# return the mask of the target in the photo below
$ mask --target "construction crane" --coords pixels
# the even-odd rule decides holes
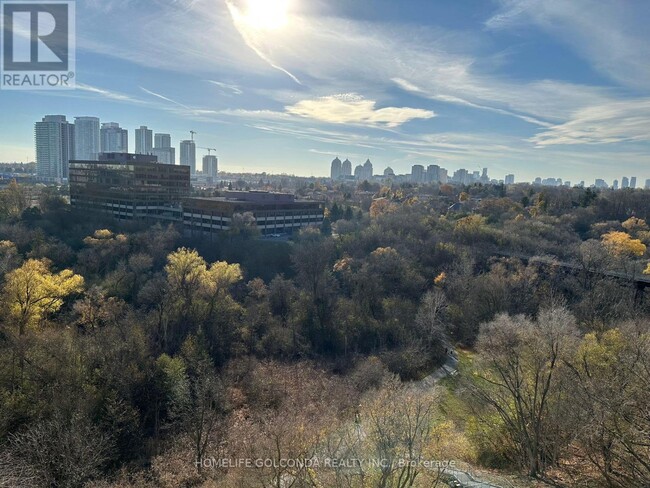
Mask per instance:
[[[194,136],[198,133],[192,130],[190,131],[191,137],[192,142],[194,142]]]
[[[201,147],[198,149],[203,149],[208,151],[208,155],[212,155],[211,154],[212,151],[216,152],[218,150],[214,148]]]

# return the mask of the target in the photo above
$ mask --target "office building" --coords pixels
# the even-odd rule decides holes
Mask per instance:
[[[194,141],[189,140],[185,140],[180,142],[180,165],[190,167],[190,172],[192,175],[196,174],[196,146]]]
[[[128,138],[128,131],[120,127],[118,123],[111,122],[101,124],[100,135],[101,143],[100,145],[102,153],[128,153],[129,149]]]
[[[342,175],[342,164],[341,160],[337,157],[332,161],[331,166],[331,179],[335,181],[339,179]]]
[[[188,233],[194,236],[210,236],[230,229],[233,221],[239,215],[247,214],[253,217],[257,228],[263,235],[290,234],[304,227],[322,225],[324,217],[324,211],[322,206],[319,202],[298,200],[293,194],[272,193],[260,191],[243,192],[227,191],[223,197],[203,198],[188,198],[183,201],[183,226]]]
[[[650,189],[650,179],[646,179],[645,184],[644,190],[645,189],[647,190]]]
[[[203,174],[207,177],[215,179],[218,175],[218,160],[217,156],[211,155],[207,155],[203,157]]]
[[[50,115],[44,117],[41,122],[35,123],[35,142],[37,173],[38,177],[47,181],[60,182],[68,178],[69,162],[74,156],[75,146],[74,125],[68,122],[64,115]]]
[[[636,189],[637,179],[636,177],[631,177],[630,182],[630,188],[632,189]]]
[[[515,182],[515,176],[514,174],[510,174],[505,176],[505,184],[508,185],[513,185]]]
[[[622,180],[621,187],[622,189],[626,189],[630,186],[628,177],[623,177]]]
[[[153,131],[149,129],[145,126],[141,126],[140,128],[135,130],[135,154],[148,155],[152,154],[153,146]]]
[[[98,161],[71,161],[70,166],[70,203],[75,209],[110,214],[119,220],[151,220],[180,222],[182,217],[181,201],[190,194],[190,173],[188,167],[163,164],[158,163],[155,156],[118,153],[99,154]]]
[[[414,165],[412,166],[411,177],[411,182],[416,183],[423,183],[425,179],[425,173],[424,166],[420,165]]]
[[[344,177],[348,177],[352,176],[352,164],[350,160],[346,159],[342,164],[342,174]]]
[[[82,160],[97,160],[100,152],[100,119],[95,117],[75,117],[74,130],[75,136],[75,151],[74,158]]]
[[[613,182],[612,189],[614,190],[618,190],[619,188],[619,184],[618,180],[615,179]]]

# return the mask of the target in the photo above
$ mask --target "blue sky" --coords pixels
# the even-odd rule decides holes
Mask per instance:
[[[77,90],[69,92],[0,92],[0,161],[33,160],[33,124],[45,114],[96,115],[106,122],[115,121],[132,131],[141,125],[172,134],[175,145],[195,129],[199,146],[218,148],[221,170],[326,175],[333,156],[348,157],[356,164],[370,158],[379,172],[389,165],[398,173],[408,173],[413,164],[439,164],[449,169],[489,167],[492,178],[513,172],[519,181],[552,176],[574,181],[637,176],[642,183],[650,174],[650,1],[641,0],[85,0],[77,2]]]

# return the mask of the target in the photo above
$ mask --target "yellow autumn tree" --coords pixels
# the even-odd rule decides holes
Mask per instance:
[[[612,231],[602,236],[602,240],[608,251],[612,254],[618,257],[639,257],[644,255],[646,251],[646,245],[642,243],[639,239],[634,239],[628,234],[624,232]]]
[[[642,231],[648,231],[649,229],[647,224],[645,220],[634,217],[629,218],[629,219],[622,223],[623,228],[624,228],[629,232],[634,233]]]
[[[371,218],[375,219],[384,214],[390,213],[396,211],[397,205],[391,202],[385,198],[380,198],[374,200],[370,208],[370,214]]]
[[[186,318],[200,322],[205,314],[209,315],[219,301],[231,302],[229,291],[230,287],[243,279],[242,271],[238,264],[229,264],[225,262],[216,262],[209,266],[196,250],[182,248],[168,255],[166,269],[169,294],[177,313]]]
[[[458,235],[465,237],[473,237],[482,233],[486,227],[486,218],[480,215],[474,214],[458,220],[455,225],[454,232]]]
[[[46,316],[59,310],[63,304],[66,296],[83,291],[84,281],[82,276],[76,274],[71,270],[64,270],[56,274],[52,273],[50,269],[50,262],[44,259],[40,260],[30,259],[19,268],[7,274],[4,290],[4,298],[7,304],[9,315],[15,322],[18,328],[20,336],[24,336],[28,328],[36,327]]]

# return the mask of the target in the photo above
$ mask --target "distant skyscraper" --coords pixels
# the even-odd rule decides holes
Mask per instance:
[[[626,189],[629,188],[629,181],[628,177],[623,177],[622,180],[621,187],[622,189]]]
[[[364,167],[360,165],[359,165],[355,167],[354,173],[354,177],[359,180],[364,179]]]
[[[483,183],[489,183],[490,180],[488,174],[488,168],[483,168],[483,171],[480,180]]]
[[[424,166],[420,165],[414,165],[412,166],[411,177],[411,181],[415,183],[420,183],[424,182],[425,173]]]
[[[342,175],[347,177],[348,176],[352,176],[352,164],[350,160],[346,159],[342,164]]]
[[[455,171],[452,180],[453,181],[460,184],[467,185],[470,183],[470,175],[466,169],[460,169]]]
[[[439,183],[440,181],[440,167],[437,165],[430,165],[427,167],[426,176],[426,181],[430,183]]]
[[[218,177],[218,160],[217,156],[211,155],[207,155],[203,157],[203,172],[206,176],[214,178]]]
[[[505,184],[508,185],[513,185],[515,182],[515,176],[514,174],[510,174],[505,176]]]
[[[595,182],[594,186],[597,188],[601,189],[602,188],[607,188],[608,186],[606,182],[602,179],[596,179]],[[625,178],[623,180],[625,183]]]
[[[180,142],[180,165],[186,166],[190,166],[191,170],[191,174],[196,174],[196,146],[194,141],[189,140],[185,140]]]
[[[636,177],[631,177],[630,182],[630,188],[632,189],[636,189],[637,179]]]
[[[74,125],[67,122],[66,117],[61,115],[52,115],[43,117],[42,121],[35,124],[35,142],[37,169],[37,173],[40,178],[59,182],[64,179],[68,179],[69,161],[75,158]]]
[[[364,179],[368,180],[372,179],[374,175],[373,166],[370,160],[368,159],[364,165],[363,167],[364,169]]]
[[[100,150],[100,119],[95,117],[75,117],[74,129],[75,135],[75,152],[74,157],[76,160],[89,161],[97,161]]]
[[[135,130],[135,150],[136,154],[149,155],[152,153],[153,145],[153,131],[149,129],[145,126],[141,126],[140,128]]]
[[[156,133],[154,139],[154,148],[168,148],[172,147],[170,134]]]
[[[103,123],[100,130],[101,146],[101,153],[129,153],[128,136],[128,130],[120,128],[119,124],[114,122]]]
[[[613,182],[612,189],[614,190],[618,190],[619,184],[618,180],[615,179]]]
[[[151,153],[158,157],[158,162],[166,164],[176,164],[175,153],[175,149],[176,148],[172,147],[171,136],[168,134],[160,134],[156,133],[154,139],[154,147]]]
[[[342,164],[341,160],[337,157],[332,161],[331,166],[331,179],[333,180],[337,180],[341,177],[342,173]]]
[[[444,168],[440,168],[439,171],[439,183],[443,184],[447,184],[448,182],[448,170]]]
[[[643,187],[647,190],[650,189],[650,179],[646,179],[645,183],[645,187]]]

